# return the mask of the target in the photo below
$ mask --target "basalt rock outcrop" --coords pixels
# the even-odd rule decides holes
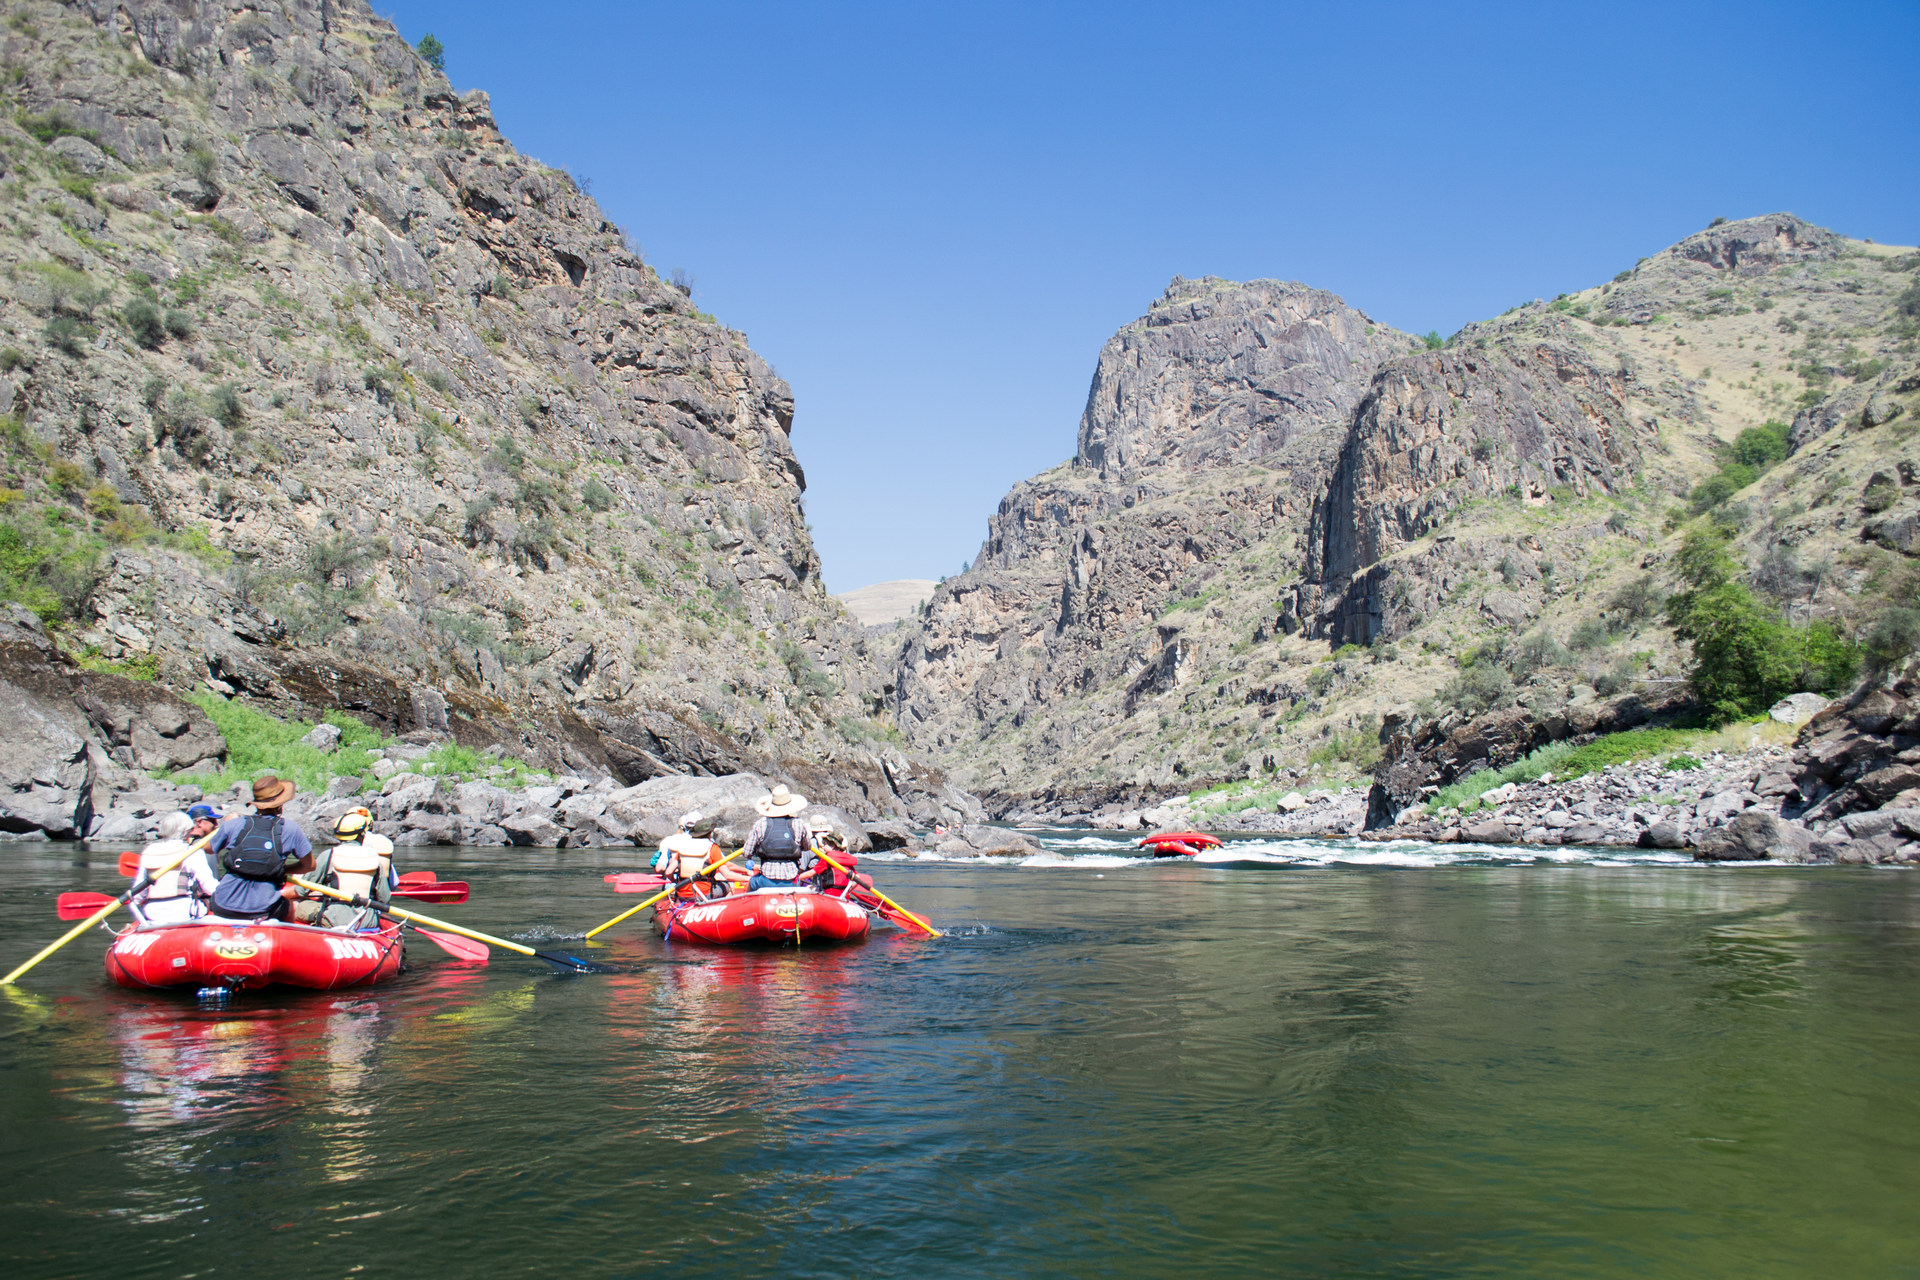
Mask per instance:
[[[1920,807],[1920,670],[1910,666],[1898,679],[1884,685],[1872,683],[1821,711],[1805,724],[1796,743],[1797,789],[1810,820],[1831,820],[1885,808],[1905,810]]]
[[[1409,336],[1376,324],[1331,294],[1291,283],[1177,279],[1147,313],[1106,343],[1092,380],[1074,460],[1016,488],[1002,501],[971,571],[940,585],[899,660],[894,706],[908,741],[963,766],[963,780],[991,786],[1010,802],[1028,785],[1048,786],[1058,759],[1130,716],[1142,697],[1169,692],[1185,682],[1182,627],[1163,618],[1169,606],[1204,585],[1232,555],[1260,545],[1296,543],[1336,457],[1339,433],[1380,364],[1415,345]],[[1019,742],[983,758],[979,748],[1017,730]]]
[[[518,153],[497,129],[484,92],[459,93],[360,0],[295,0],[266,7],[223,0],[18,4],[0,46],[9,71],[1,116],[0,343],[0,533],[25,549],[1,586],[48,621],[60,648],[171,690],[209,692],[306,718],[342,709],[391,734],[431,734],[507,750],[540,767],[626,786],[676,772],[790,777],[875,818],[922,809],[966,819],[942,788],[903,795],[874,747],[889,694],[860,627],[825,593],[800,503],[806,477],[792,447],[794,394],[747,342],[661,278],[572,176]],[[126,690],[100,694],[103,719],[126,724],[132,705]],[[127,726],[113,749],[152,755],[146,731]]]

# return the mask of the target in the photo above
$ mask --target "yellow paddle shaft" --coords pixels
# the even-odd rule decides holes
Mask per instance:
[[[868,886],[877,898],[914,923],[932,937],[944,936],[922,917],[908,910],[872,886]],[[816,856],[849,877],[853,876],[853,872],[824,853],[816,850]]]
[[[0,979],[0,985],[9,985],[49,956],[104,919],[117,908],[131,899],[133,895],[149,885],[161,875],[176,868],[195,852],[205,847],[212,834],[210,832],[165,865],[143,874],[133,887],[111,901],[60,938],[43,949]]]
[[[439,929],[530,956],[538,956],[536,949],[440,920],[386,904],[374,904],[380,913]],[[290,877],[290,882],[308,891],[319,893],[352,904],[363,900],[343,891],[296,877]]]
[[[693,880],[707,877],[719,867],[741,856],[746,850],[741,849],[706,868],[697,875],[670,885],[659,893],[643,901],[634,907],[620,914],[585,934],[585,939],[590,939],[661,900]]]

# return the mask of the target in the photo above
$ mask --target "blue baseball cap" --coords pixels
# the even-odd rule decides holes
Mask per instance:
[[[207,804],[202,803],[192,806],[188,811],[188,816],[196,821],[206,819],[219,821],[219,814],[213,807]]]

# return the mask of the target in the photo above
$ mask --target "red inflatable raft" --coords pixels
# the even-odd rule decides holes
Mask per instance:
[[[871,928],[868,912],[852,901],[816,891],[769,888],[708,902],[663,901],[654,908],[656,924],[667,940],[729,945],[759,942],[802,945],[865,940]]]
[[[1223,843],[1218,837],[1195,831],[1157,833],[1145,838],[1139,842],[1142,847],[1149,848],[1155,857],[1192,856],[1205,849],[1218,847]]]
[[[120,933],[105,955],[107,975],[120,986],[147,988],[202,987],[257,988],[272,985],[332,989],[371,984],[393,978],[403,966],[403,943],[399,925],[392,923],[377,931],[349,931],[286,923],[206,920],[139,926]]]

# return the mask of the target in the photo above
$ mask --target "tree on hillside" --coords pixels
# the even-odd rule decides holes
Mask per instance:
[[[1837,694],[1853,682],[1859,671],[1860,652],[1832,622],[1815,622],[1797,632],[1761,603],[1736,576],[1740,569],[1727,550],[1727,534],[1710,523],[1699,523],[1687,533],[1675,564],[1686,587],[1668,600],[1667,613],[1676,637],[1691,644],[1689,683],[1712,719],[1723,722],[1758,713],[1786,695],[1803,690]]]
[[[425,34],[416,46],[416,51],[423,61],[436,71],[445,72],[445,47],[432,32]]]

